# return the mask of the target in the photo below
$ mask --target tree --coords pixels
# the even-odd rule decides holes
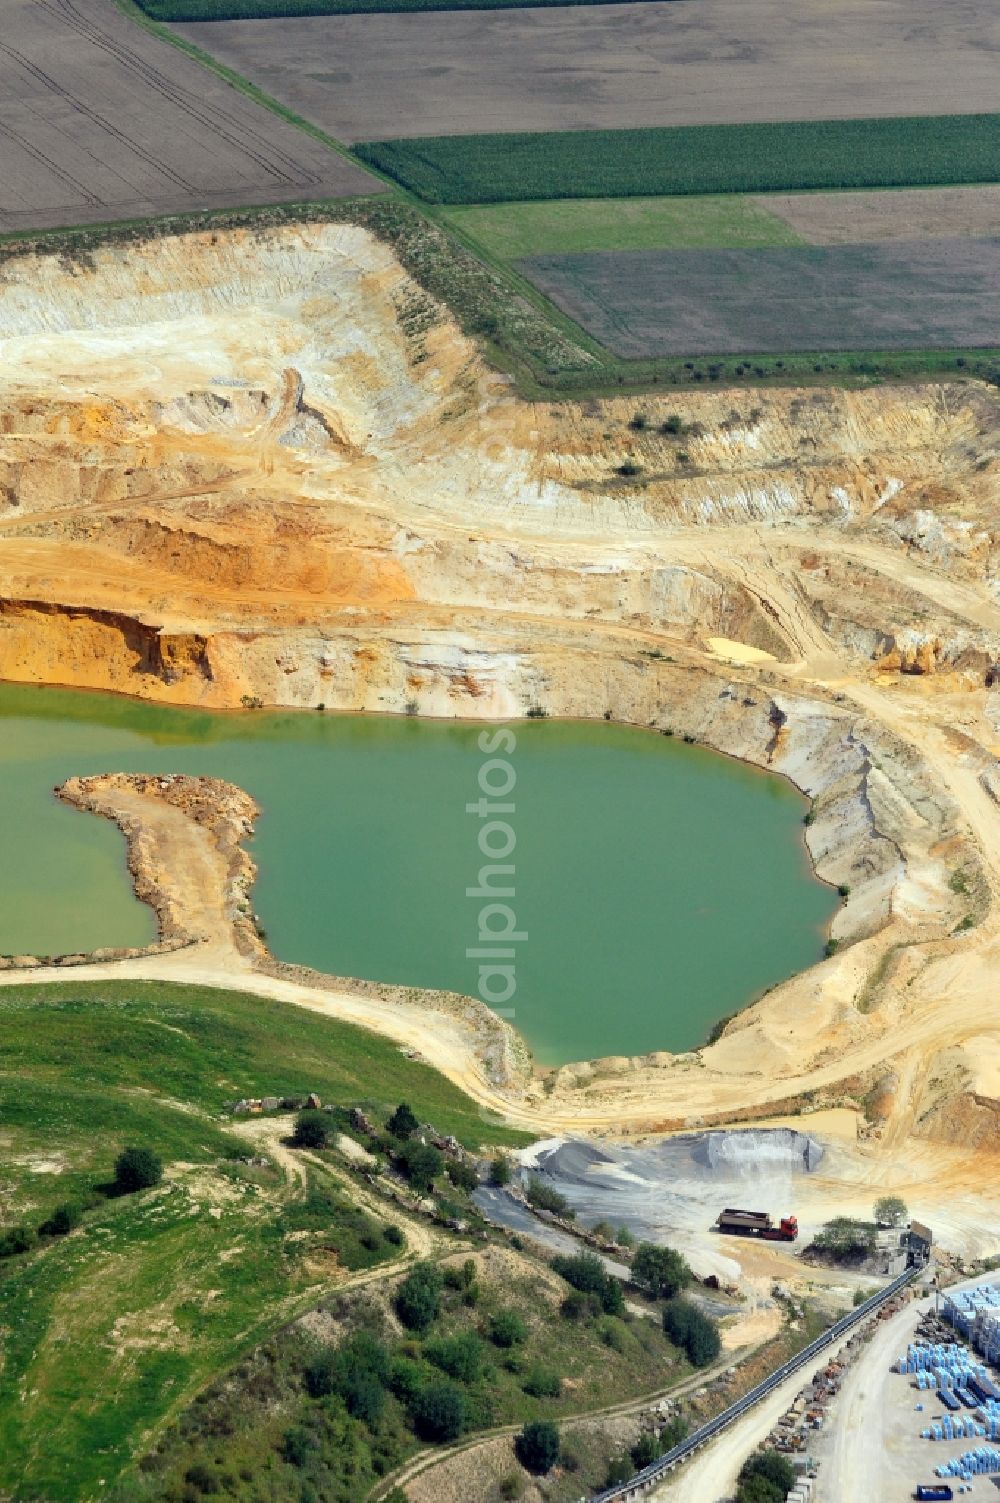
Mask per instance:
[[[331,1133],[332,1122],[330,1116],[316,1109],[309,1109],[300,1112],[296,1118],[292,1141],[295,1146],[314,1149],[321,1149],[327,1146]]]
[[[719,1355],[721,1343],[716,1323],[708,1317],[689,1300],[682,1298],[673,1298],[663,1308],[663,1329],[668,1338],[685,1352],[692,1364],[699,1367],[707,1365]]]
[[[636,1250],[631,1265],[632,1280],[637,1286],[655,1298],[673,1298],[690,1283],[692,1276],[691,1269],[681,1254],[671,1248],[642,1241]]]
[[[400,1286],[395,1297],[395,1309],[401,1321],[408,1329],[421,1332],[429,1328],[440,1312],[441,1275],[433,1265],[428,1263],[418,1263]]]
[[[490,1162],[490,1184],[499,1187],[505,1186],[510,1182],[512,1174],[510,1160],[504,1155],[499,1155]]]
[[[154,1151],[145,1147],[128,1147],[119,1155],[115,1165],[115,1189],[120,1194],[128,1194],[154,1186],[161,1181],[163,1173],[162,1161]]]
[[[879,1198],[874,1204],[874,1218],[877,1224],[892,1227],[898,1226],[906,1222],[908,1218],[908,1209],[905,1202],[899,1196],[890,1195]]]
[[[431,1145],[421,1143],[419,1140],[410,1139],[404,1143],[399,1155],[399,1160],[404,1173],[414,1188],[424,1194],[432,1188],[434,1180],[441,1172],[444,1162],[442,1154]]]
[[[527,1337],[527,1328],[524,1321],[516,1311],[507,1309],[498,1312],[491,1318],[489,1333],[494,1344],[501,1349],[509,1349],[524,1342]]]
[[[409,1139],[413,1133],[417,1131],[419,1124],[414,1112],[406,1102],[401,1102],[387,1121],[387,1129],[394,1136],[401,1139]]]
[[[559,1460],[560,1446],[558,1428],[549,1421],[534,1421],[526,1424],[515,1439],[514,1446],[517,1459],[527,1470],[539,1475],[547,1473]]]
[[[464,1428],[466,1420],[466,1407],[461,1393],[451,1382],[430,1383],[417,1393],[411,1407],[413,1422],[419,1436],[427,1441],[446,1442],[458,1438]]]

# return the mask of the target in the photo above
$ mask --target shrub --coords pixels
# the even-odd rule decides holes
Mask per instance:
[[[500,1187],[506,1186],[510,1181],[512,1172],[510,1162],[506,1156],[500,1155],[492,1160],[490,1166],[490,1183],[495,1186]]]
[[[304,1376],[307,1389],[313,1397],[322,1397],[335,1393],[344,1398],[350,1412],[360,1417],[376,1403],[381,1407],[381,1400],[371,1400],[367,1384],[359,1386],[358,1380],[364,1378],[383,1391],[389,1380],[390,1366],[388,1353],[382,1343],[368,1331],[357,1331],[337,1346],[328,1346],[319,1351],[305,1367]]]
[[[389,1224],[384,1227],[383,1232],[383,1239],[392,1245],[400,1247],[404,1245],[405,1239],[402,1229],[397,1224]]]
[[[457,1439],[464,1429],[466,1417],[465,1405],[461,1392],[449,1382],[430,1383],[417,1393],[411,1406],[411,1413],[416,1431],[421,1438],[429,1441],[444,1442]]]
[[[204,1494],[212,1494],[219,1491],[219,1479],[204,1463],[196,1462],[189,1467],[185,1474],[185,1481],[197,1492]]]
[[[794,1485],[796,1478],[795,1470],[790,1461],[775,1450],[764,1450],[750,1457],[744,1464],[739,1474],[737,1490],[737,1503],[781,1503]]]
[[[499,1488],[500,1498],[504,1500],[516,1500],[522,1497],[526,1488],[525,1480],[521,1472],[509,1474],[501,1479]]]
[[[626,460],[616,467],[616,473],[623,478],[630,478],[639,476],[642,472],[642,466],[633,460]]]
[[[678,436],[684,432],[684,424],[683,420],[679,414],[671,413],[661,425],[661,432],[668,435]]]
[[[476,1169],[472,1163],[465,1160],[453,1160],[448,1163],[446,1172],[453,1185],[463,1190],[470,1191],[477,1187],[479,1181]]]
[[[690,1301],[682,1298],[671,1299],[663,1308],[663,1329],[668,1338],[685,1352],[692,1365],[700,1367],[712,1362],[720,1353],[721,1343],[716,1323],[707,1316]]]
[[[851,1264],[861,1262],[874,1250],[877,1238],[877,1229],[874,1224],[850,1217],[836,1217],[824,1225],[814,1238],[813,1247],[836,1262]]]
[[[115,1187],[119,1194],[135,1193],[140,1190],[154,1186],[161,1181],[163,1173],[162,1161],[154,1151],[145,1147],[128,1147],[119,1155],[115,1165]]]
[[[609,1462],[605,1482],[605,1487],[612,1487],[625,1482],[633,1475],[633,1468],[628,1454],[612,1458]]]
[[[602,1312],[603,1307],[599,1296],[593,1293],[585,1293],[573,1288],[561,1303],[560,1312],[565,1319],[573,1321],[582,1321],[596,1316]]]
[[[436,1177],[440,1174],[444,1163],[442,1154],[431,1145],[422,1143],[418,1140],[410,1139],[405,1142],[399,1154],[400,1166],[413,1187],[417,1190],[424,1193],[430,1190]]]
[[[394,1304],[397,1314],[406,1328],[420,1332],[426,1330],[438,1316],[440,1310],[441,1274],[431,1263],[419,1263],[402,1283],[397,1291]]]
[[[418,1128],[418,1121],[413,1111],[407,1103],[401,1102],[387,1121],[387,1129],[394,1136],[401,1139],[408,1139]]]
[[[484,1353],[482,1343],[474,1333],[467,1332],[430,1341],[425,1344],[424,1353],[430,1362],[451,1377],[465,1384],[474,1382],[482,1370]]]
[[[619,1246],[624,1247],[630,1247],[634,1245],[635,1240],[634,1236],[628,1227],[623,1226],[618,1229],[616,1240]]]
[[[63,1204],[55,1209],[50,1216],[39,1228],[39,1234],[53,1237],[66,1235],[78,1225],[80,1220],[80,1211],[77,1206],[70,1204]]]
[[[503,1310],[496,1313],[491,1319],[489,1332],[490,1338],[496,1346],[502,1349],[509,1349],[524,1342],[527,1337],[527,1328],[521,1316],[515,1310]]]
[[[628,426],[632,430],[638,432],[646,431],[650,425],[647,415],[643,413],[638,413],[630,421]]]
[[[540,1398],[548,1397],[555,1398],[559,1396],[561,1391],[561,1380],[558,1374],[539,1366],[535,1366],[524,1379],[522,1386],[524,1392],[533,1397]]]
[[[661,1453],[658,1437],[651,1432],[643,1432],[635,1445],[631,1448],[630,1455],[635,1470],[640,1470],[657,1459]]]
[[[632,1281],[641,1289],[655,1298],[673,1298],[690,1283],[692,1276],[691,1270],[685,1259],[673,1249],[642,1241],[637,1248],[632,1261],[631,1270]]]
[[[24,1225],[17,1225],[0,1234],[0,1259],[20,1254],[28,1251],[34,1243],[34,1236],[30,1228]]]
[[[314,1149],[321,1149],[327,1146],[331,1133],[332,1122],[330,1116],[312,1108],[299,1113],[296,1118],[292,1141],[295,1146]]]
[[[560,1447],[559,1434],[556,1426],[548,1421],[534,1421],[526,1424],[515,1439],[514,1445],[516,1457],[526,1469],[538,1475],[547,1473],[558,1462]]]
[[[624,1298],[622,1288],[618,1280],[606,1272],[600,1258],[590,1252],[576,1255],[555,1257],[552,1261],[552,1268],[578,1291],[597,1296],[605,1312],[609,1314],[620,1314],[624,1309]]]
[[[349,1414],[372,1428],[377,1424],[384,1406],[386,1389],[376,1374],[370,1370],[359,1369],[349,1373],[343,1383],[340,1392]]]
[[[563,1195],[536,1175],[530,1175],[525,1191],[529,1204],[538,1209],[544,1209],[559,1215],[566,1215],[570,1210],[568,1202]]]
[[[295,1467],[301,1468],[306,1464],[311,1454],[316,1448],[314,1440],[306,1430],[300,1427],[294,1427],[285,1432],[280,1450],[284,1460]]]
[[[394,1395],[409,1408],[425,1382],[425,1372],[417,1362],[402,1354],[398,1354],[392,1359],[389,1380],[389,1386]]]

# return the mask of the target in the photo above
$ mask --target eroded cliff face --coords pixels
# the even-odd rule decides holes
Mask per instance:
[[[598,1117],[612,1098],[648,1118],[705,1120],[770,1100],[871,1099],[870,1132],[990,1133],[994,1062],[1000,1079],[1000,1021],[987,980],[997,958],[998,810],[998,393],[971,384],[853,391],[715,392],[578,404],[523,404],[377,242],[356,227],[312,227],[185,237],[101,252],[84,266],[44,257],[0,264],[0,678],[110,689],[170,702],[222,706],[254,703],[463,716],[604,715],[689,736],[788,775],[817,800],[808,840],[821,875],[851,891],[833,932],[844,951],[750,1009],[698,1060],[606,1061],[564,1071],[546,1086]],[[928,1075],[927,1060],[957,1046],[963,1060]]]

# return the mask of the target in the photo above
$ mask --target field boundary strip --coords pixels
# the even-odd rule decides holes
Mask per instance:
[[[527,8],[554,8],[635,3],[635,0],[135,0],[152,20],[165,23],[206,23],[240,20],[303,18],[363,14],[474,10],[497,10]],[[653,3],[653,0],[639,0],[639,3]]]
[[[1000,181],[1000,113],[618,129],[401,138],[356,143],[353,154],[428,202],[457,205],[549,199],[591,198],[954,185]]]

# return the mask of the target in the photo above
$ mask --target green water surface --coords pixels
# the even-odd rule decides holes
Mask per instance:
[[[207,713],[58,690],[0,685],[0,952],[56,953],[146,942],[154,935],[151,915],[130,892],[121,834],[105,821],[58,804],[50,790],[69,775],[113,771],[201,773],[226,778],[249,790],[264,810],[252,848],[260,870],[254,901],[276,955],[334,973],[477,994],[479,962],[465,955],[476,943],[481,900],[465,896],[484,861],[477,843],[482,821],[465,807],[479,798],[482,725],[311,713]],[[800,825],[806,802],[783,780],[659,735],[603,723],[526,722],[515,725],[513,812],[502,816],[515,833],[513,898],[506,899],[527,939],[517,945],[513,1020],[543,1062],[698,1046],[714,1023],[769,985],[818,960],[836,898],[812,876]]]

